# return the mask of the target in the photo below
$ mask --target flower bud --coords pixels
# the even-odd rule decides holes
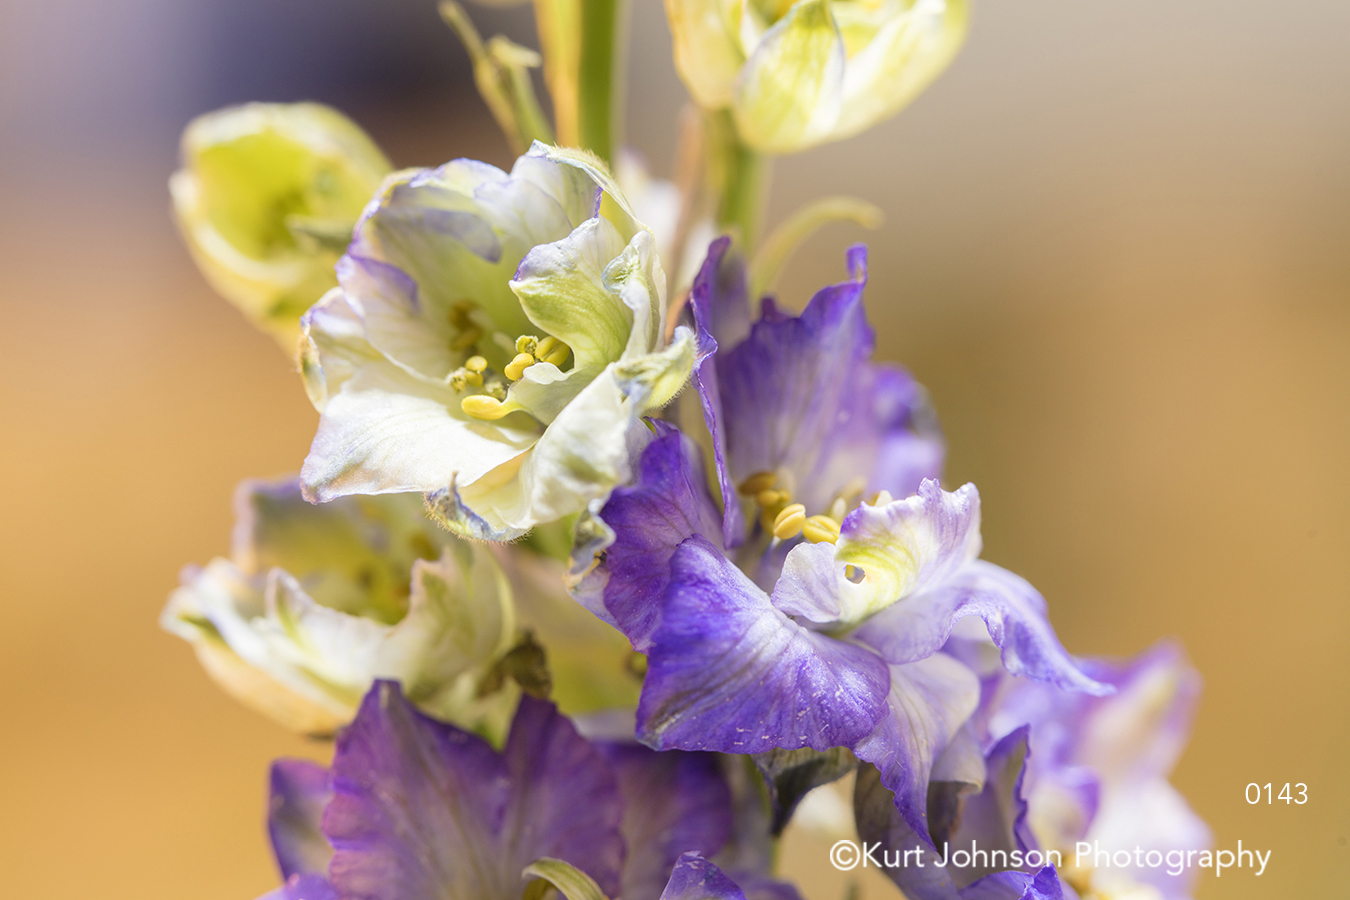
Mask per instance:
[[[243,312],[255,325],[273,335],[290,351],[295,347],[301,314],[337,282],[332,267],[349,242],[354,224],[392,165],[358,125],[333,109],[313,103],[281,104],[252,103],[206,114],[195,119],[184,132],[181,149],[183,166],[169,181],[178,223],[197,264],[213,287]]]
[[[854,135],[901,110],[947,66],[965,37],[967,22],[966,0],[672,0],[666,0],[677,68],[697,103],[710,110],[729,109],[742,141],[759,152],[782,154]]]

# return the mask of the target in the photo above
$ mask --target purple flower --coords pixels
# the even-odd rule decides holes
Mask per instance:
[[[1037,845],[1026,824],[1027,806],[1021,792],[1027,756],[1028,729],[1024,727],[1002,738],[983,757],[976,746],[955,740],[936,767],[928,801],[932,816],[932,839],[916,832],[895,806],[878,770],[866,765],[858,772],[854,802],[860,840],[867,846],[881,845],[873,852],[891,878],[912,900],[1060,900],[1065,896],[1057,871]]]
[[[1042,846],[1060,850],[1069,864],[1077,862],[1076,845],[1081,841],[1110,853],[1119,850],[1157,851],[1164,860],[1177,851],[1206,850],[1211,844],[1211,833],[1167,779],[1186,745],[1201,686],[1199,677],[1177,645],[1165,641],[1124,663],[1090,660],[1084,666],[1093,677],[1117,689],[1111,697],[1093,697],[1067,693],[1050,686],[1004,675],[993,677],[986,689],[986,710],[981,713],[993,738],[1029,725],[1031,751],[1026,774],[1027,822]],[[1195,869],[1170,874],[1168,865],[1094,868],[1091,856],[1065,876],[1081,891],[1105,894],[1150,888],[1165,900],[1189,898]]]
[[[354,722],[339,736],[331,768],[292,759],[274,764],[268,829],[285,883],[268,900],[441,900],[519,900],[538,861],[587,877],[604,896],[641,900],[685,896],[691,883],[705,883],[712,896],[744,900],[742,890],[706,858],[721,850],[732,830],[732,799],[714,754],[658,753],[630,742],[588,742],[550,703],[524,696],[501,753],[477,736],[418,713],[393,682],[378,682],[366,697]]]
[[[705,352],[726,345],[696,370],[726,507],[719,514],[694,443],[671,426],[658,422],[630,485],[619,488],[584,530],[602,537],[583,549],[598,553],[574,586],[575,597],[620,630],[650,659],[636,723],[640,739],[654,747],[756,753],[777,749],[848,747],[878,768],[913,830],[926,836],[926,787],[933,762],[979,702],[979,681],[966,665],[940,651],[958,619],[977,615],[1000,650],[1007,671],[1096,695],[1112,690],[1082,673],[1053,635],[1040,594],[1014,574],[980,560],[979,497],[973,485],[945,493],[933,478],[942,454],[934,438],[915,429],[920,391],[903,372],[871,364],[872,335],[863,315],[864,251],[850,252],[853,279],[818,292],[800,317],[787,316],[766,300],[763,318],[751,326],[743,312],[743,278],[717,241],[695,285],[692,302]],[[758,513],[745,528],[736,496],[751,496]]]

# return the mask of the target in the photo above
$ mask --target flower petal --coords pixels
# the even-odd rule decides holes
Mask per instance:
[[[1063,648],[1046,616],[1045,600],[1029,583],[1012,573],[982,560],[973,561],[949,581],[895,604],[863,623],[854,633],[856,638],[877,650],[889,663],[898,664],[925,658],[942,647],[958,618],[973,614],[982,618],[994,643],[1001,648],[1003,663],[1008,672],[1051,683],[1065,689],[1102,697],[1115,689],[1086,675]]]
[[[935,480],[926,480],[914,497],[877,506],[864,504],[845,517],[838,543],[800,544],[789,553],[774,593],[774,604],[787,613],[804,616],[813,621],[854,624],[930,586],[943,584],[980,554],[979,495],[969,483],[954,493],[943,492]],[[848,578],[848,565],[862,571],[861,581]]]
[[[990,874],[960,891],[961,900],[1064,900],[1065,896],[1057,871],[1053,866],[1045,866],[1034,874],[1017,871],[1007,871]]]
[[[670,578],[670,560],[679,545],[694,533],[721,544],[721,524],[707,492],[701,457],[690,439],[666,422],[653,422],[657,435],[642,453],[633,482],[614,490],[599,516],[614,533],[613,541],[603,550],[603,558],[574,589],[574,593],[599,593],[606,613],[639,652],[648,652]]]
[[[382,900],[432,896],[449,900],[518,900],[526,883],[520,872],[544,855],[561,859],[589,874],[610,897],[617,893],[623,844],[619,829],[621,806],[618,787],[603,759],[549,703],[523,697],[503,753],[498,756],[483,739],[418,714],[391,682],[379,682],[366,697],[357,718],[339,739],[332,766],[336,795],[324,814],[323,829],[335,849],[329,878],[342,895]]]
[[[660,900],[746,900],[744,891],[716,866],[696,852],[688,852],[681,856],[672,873],[668,883],[660,896]]]
[[[660,753],[634,743],[607,742],[596,745],[615,771],[624,803],[623,832],[628,852],[624,862],[620,898],[658,898],[680,856],[692,851],[711,857],[720,850],[730,834],[732,823],[731,796],[715,755],[675,751]]]
[[[270,799],[268,813],[268,831],[274,854],[283,877],[288,879],[295,875],[326,872],[333,850],[320,828],[322,812],[333,796],[330,772],[325,767],[306,760],[282,759],[273,763],[270,775]]]
[[[765,33],[739,75],[734,94],[733,112],[739,137],[754,149],[771,154],[798,151],[826,139],[839,116],[845,72],[845,47],[831,16],[829,0],[800,0]]]
[[[934,763],[962,724],[973,714],[979,703],[980,685],[975,674],[955,659],[943,654],[936,655],[908,665],[890,667],[890,687],[887,712],[870,735],[854,747],[856,756],[877,766],[883,784],[894,793],[896,807],[909,826],[923,839],[930,841],[927,813],[930,775]]]
[[[747,753],[807,746],[821,750],[854,743],[870,733],[884,711],[889,680],[883,662],[862,647],[809,631],[774,609],[767,596],[705,539],[696,535],[682,543],[671,559],[671,580],[653,642],[648,671],[638,711],[639,737],[651,746]]]
[[[461,412],[460,399],[450,387],[422,383],[388,363],[367,365],[345,382],[324,408],[314,441],[300,473],[307,498],[320,502],[351,494],[376,494],[439,490],[455,482],[470,483],[522,453],[538,439],[538,429],[527,424],[486,423]]]
[[[736,486],[727,463],[727,436],[718,377],[716,353],[724,342],[728,351],[749,332],[749,314],[746,293],[747,276],[743,260],[737,255],[729,255],[730,238],[723,236],[713,242],[692,287],[689,301],[697,329],[700,359],[694,370],[694,377],[708,430],[712,440],[714,458],[723,507],[723,535],[728,547],[738,546],[745,538],[745,523]]]

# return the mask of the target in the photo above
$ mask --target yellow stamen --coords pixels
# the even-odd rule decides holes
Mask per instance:
[[[776,473],[769,471],[761,471],[750,476],[744,480],[738,488],[739,493],[751,496],[756,495],[775,486],[777,481]]]
[[[809,541],[813,543],[827,542],[834,543],[840,538],[840,524],[828,516],[818,515],[806,519],[802,529],[803,536]]]
[[[471,372],[478,373],[482,373],[487,367],[487,362],[485,358],[481,356],[475,355],[466,360],[464,367]]]
[[[539,343],[535,353],[540,361],[552,364],[560,368],[567,359],[571,351],[569,346],[553,337],[548,337]]]
[[[529,353],[521,352],[509,363],[505,367],[503,372],[509,380],[515,381],[521,377],[525,369],[534,364],[537,360]]]
[[[786,540],[794,537],[801,532],[806,521],[804,505],[797,503],[785,507],[774,519],[772,531],[775,537],[781,540]]]
[[[516,339],[515,348],[519,354],[527,354],[531,356],[535,354],[538,343],[538,338],[532,335],[521,335]]]
[[[893,502],[893,497],[887,490],[881,490],[870,500],[870,505],[877,506],[882,506]]]
[[[842,522],[847,512],[848,506],[845,498],[841,496],[835,499],[830,508],[828,515],[836,521]]]
[[[756,503],[763,507],[768,508],[781,506],[788,503],[791,499],[790,495],[786,491],[769,489],[760,491],[755,497]]]
[[[501,401],[485,395],[474,395],[463,399],[460,404],[464,412],[476,418],[487,420],[497,420],[508,414],[511,410],[504,405]]]

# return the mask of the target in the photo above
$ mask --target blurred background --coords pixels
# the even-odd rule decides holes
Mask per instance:
[[[1346,571],[1350,518],[1350,76],[1345,49],[1350,5],[1340,0],[1073,3],[976,1],[972,37],[953,68],[903,115],[859,138],[779,162],[770,224],[815,195],[853,193],[885,208],[888,224],[874,235],[835,225],[792,262],[781,287],[790,304],[843,273],[842,249],[865,236],[873,248],[869,301],[883,356],[905,362],[931,390],[951,444],[949,484],[976,481],[984,498],[987,557],[1026,576],[1045,593],[1063,643],[1077,654],[1133,654],[1164,635],[1181,638],[1207,681],[1193,740],[1173,779],[1215,831],[1218,843],[1274,850],[1267,874],[1202,878],[1200,898],[1343,897],[1350,831],[1350,601]],[[0,0],[0,467],[0,870],[10,896],[247,900],[276,884],[262,829],[266,766],[274,756],[324,753],[228,700],[205,679],[187,646],[159,631],[155,620],[181,566],[226,552],[235,482],[298,469],[316,421],[289,360],[205,286],[173,232],[166,187],[180,130],[192,115],[246,99],[327,101],[355,116],[402,166],[472,156],[507,165],[508,153],[471,86],[465,55],[425,0]],[[683,90],[675,76],[659,0],[634,0],[629,122],[632,141],[658,172],[669,172]],[[473,9],[480,28],[534,44],[528,10]],[[1307,806],[1246,804],[1248,782],[1306,782]],[[810,900],[838,900],[842,881],[809,878]],[[791,854],[794,871],[825,866],[824,850]]]

